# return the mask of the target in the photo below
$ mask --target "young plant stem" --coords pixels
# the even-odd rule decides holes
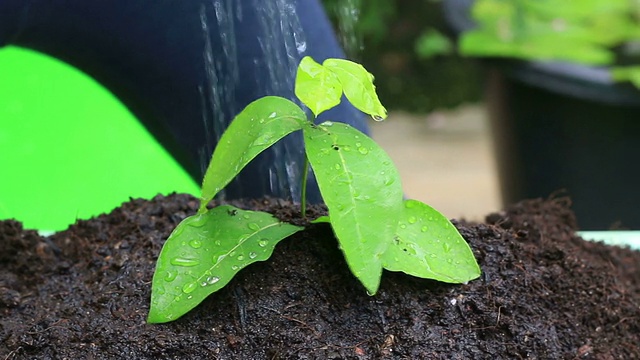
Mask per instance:
[[[309,168],[309,161],[305,153],[304,161],[302,178],[301,185],[301,214],[302,218],[306,218],[306,192],[308,176]]]
[[[303,171],[301,183],[301,217],[304,218],[306,217],[306,201],[307,183],[310,164],[307,156],[305,152],[304,160]],[[308,115],[308,120],[312,125],[315,124],[316,116],[312,113]]]

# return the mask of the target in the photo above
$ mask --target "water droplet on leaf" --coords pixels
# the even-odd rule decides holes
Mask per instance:
[[[427,226],[423,226],[421,229],[422,232],[427,232],[428,231],[428,227]]]
[[[245,259],[244,254],[243,256],[242,254],[238,256],[237,259],[239,261],[243,261]]]
[[[268,245],[269,241],[269,239],[263,238],[258,241],[258,245],[261,247],[264,247]]]
[[[188,294],[192,292],[197,288],[197,284],[195,283],[188,283],[183,286],[182,291],[186,294]]]
[[[177,257],[170,260],[170,264],[175,265],[173,266],[191,267],[196,266],[200,264],[200,261],[196,259],[183,257]]]
[[[206,279],[206,283],[211,285],[217,283],[220,279],[219,277],[215,276],[211,276]]]
[[[259,230],[260,228],[260,226],[256,223],[249,223],[248,226],[249,229],[255,231]]]
[[[251,259],[255,259],[257,257],[257,253],[254,252],[250,252],[249,254],[249,258]]]
[[[201,247],[202,245],[202,241],[198,239],[194,239],[190,241],[189,244],[192,248],[197,249]]]
[[[175,271],[167,271],[165,275],[164,280],[167,282],[171,282],[176,279],[177,275],[177,272]]]
[[[357,151],[364,155],[365,155],[369,153],[369,150],[367,148],[363,147],[359,147]]]
[[[207,221],[206,217],[202,215],[195,215],[197,216],[190,217],[186,222],[189,226],[196,227],[201,227],[205,225]]]
[[[372,115],[372,119],[377,122],[381,122],[384,121],[385,118],[381,116],[377,115]]]
[[[413,224],[417,222],[417,218],[414,216],[412,216],[408,218],[408,222],[411,224]]]

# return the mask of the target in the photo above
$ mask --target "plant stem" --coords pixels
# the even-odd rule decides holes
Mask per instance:
[[[309,169],[310,164],[307,156],[305,151],[303,170],[303,175],[301,183],[301,214],[302,218],[306,218],[306,198],[307,184]],[[308,111],[308,121],[310,126],[314,126],[316,117],[312,112]]]
[[[302,218],[306,218],[306,193],[307,183],[309,168],[309,161],[305,153],[304,159],[303,172],[302,176],[301,189],[301,214]]]

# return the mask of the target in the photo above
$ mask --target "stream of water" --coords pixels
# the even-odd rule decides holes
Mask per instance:
[[[202,113],[206,131],[213,135],[201,155],[201,166],[205,170],[214,146],[233,117],[243,109],[230,108],[228,112],[222,111],[238,101],[235,97],[242,82],[253,82],[255,79],[248,79],[241,74],[238,66],[244,43],[238,43],[239,39],[238,31],[243,26],[253,26],[257,32],[257,43],[262,55],[253,59],[253,66],[257,69],[265,69],[268,80],[257,83],[256,94],[283,96],[295,101],[292,90],[294,85],[295,74],[299,61],[307,54],[308,46],[307,38],[299,17],[296,6],[304,6],[305,0],[211,0],[210,6],[202,6],[200,13],[201,30],[204,40],[203,57],[206,73],[206,86],[199,89],[203,109]],[[296,133],[267,150],[270,161],[263,161],[252,166],[259,166],[259,173],[268,176],[268,186],[274,196],[291,199],[297,203],[300,199],[300,180],[303,165],[304,153],[301,134]],[[343,45],[350,47],[361,47],[353,29],[358,17],[359,0],[345,0],[339,11],[339,24]],[[214,48],[214,44],[221,44],[223,51],[221,56]],[[243,181],[237,177],[234,182]],[[219,195],[224,198],[224,192]]]

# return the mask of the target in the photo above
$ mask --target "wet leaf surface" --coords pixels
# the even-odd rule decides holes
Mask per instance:
[[[268,96],[259,99],[251,103],[240,113],[236,116],[220,139],[214,151],[212,159],[205,174],[202,187],[201,200],[203,207],[221,190],[253,159],[260,153],[288,134],[300,129],[307,122],[305,114],[299,106],[289,100],[280,97]]]
[[[387,111],[381,103],[376,92],[373,82],[374,78],[362,65],[347,60],[339,59],[328,59],[323,62],[323,66],[333,72],[339,79],[342,85],[344,94],[351,104],[363,112],[372,116],[378,121],[387,117]]]
[[[397,222],[395,216],[401,213],[403,208],[401,183],[399,174],[388,155],[372,139],[346,124],[326,122],[318,126],[308,126],[303,129],[307,156],[313,169],[323,198],[329,210],[331,225],[339,241],[351,271],[358,277],[369,293],[376,293],[379,284],[382,268],[382,257],[395,233]]]
[[[159,257],[152,284],[151,306],[148,321],[152,323],[161,323],[175,320],[192,309],[208,296],[222,288],[241,270],[252,263],[269,259],[277,243],[303,228],[280,222],[269,213],[242,210],[228,205],[223,205],[212,209],[205,213],[191,216],[182,221],[171,234],[164,245]]]
[[[415,200],[406,200],[403,214],[400,219],[394,240],[384,254],[382,262],[385,269],[393,271],[400,271],[414,276],[452,283],[464,283],[480,276],[480,269],[469,246],[465,240],[447,218],[426,204]]]
[[[326,68],[316,62],[310,57],[307,56],[302,59],[297,72],[295,83],[295,95],[308,107],[309,107],[316,117],[324,111],[332,108],[340,103],[343,91],[342,85],[336,75]]]

